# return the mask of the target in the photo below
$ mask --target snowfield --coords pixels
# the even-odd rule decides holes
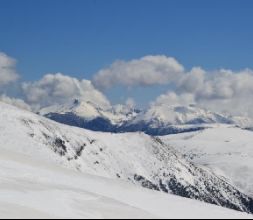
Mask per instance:
[[[34,159],[28,156],[1,149],[0,160],[0,218],[146,218],[221,218],[231,218],[235,219],[240,218],[245,218],[249,219],[253,216],[203,203],[140,188],[120,181],[97,177],[66,169],[56,165],[55,163]]]
[[[253,196],[253,132],[233,126],[222,125],[218,125],[202,131],[167,136],[161,138],[164,142],[172,146],[183,154],[194,163],[208,167],[216,173],[231,181],[231,183],[235,185],[247,194]]]
[[[111,134],[92,132],[59,124],[29,112],[21,110],[0,102],[0,214],[1,218],[125,218],[253,218],[249,215],[212,205],[172,195],[173,194],[196,199],[210,203],[252,213],[253,200],[245,194],[241,193],[238,189],[204,167],[196,165],[186,160],[183,156],[168,145],[164,144],[161,140],[141,133],[123,134]]]

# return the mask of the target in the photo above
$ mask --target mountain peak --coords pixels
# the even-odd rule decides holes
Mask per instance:
[[[80,100],[79,99],[75,99],[73,103],[75,105],[79,105],[80,104]]]

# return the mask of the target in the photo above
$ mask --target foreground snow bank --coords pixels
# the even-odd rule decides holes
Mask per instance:
[[[0,157],[0,218],[235,218],[253,218],[252,216],[207,204],[157,192],[147,190],[127,184],[117,180],[111,180],[104,178],[87,175],[65,169],[49,163],[42,163],[20,154],[16,154],[6,150],[1,152]]]

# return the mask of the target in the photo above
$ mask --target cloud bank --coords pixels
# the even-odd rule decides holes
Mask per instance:
[[[56,104],[61,104],[78,99],[85,101],[91,101],[101,107],[111,107],[110,101],[100,90],[111,88],[115,86],[132,87],[163,85],[168,85],[168,91],[161,95],[151,102],[151,105],[188,105],[192,104],[209,109],[213,111],[230,113],[234,115],[243,115],[253,118],[253,70],[249,69],[245,69],[240,71],[235,71],[223,69],[212,71],[207,71],[200,67],[193,67],[190,71],[186,71],[183,65],[174,58],[163,56],[146,56],[142,58],[129,61],[118,61],[112,64],[109,68],[100,70],[94,77],[92,81],[83,79],[77,79],[60,73],[52,74],[47,74],[37,81],[20,83],[20,91],[16,92],[17,96],[13,99],[5,93],[0,96],[0,100],[24,109],[37,109]],[[19,77],[15,69],[16,61],[12,58],[3,53],[0,53],[0,89],[8,87],[9,84],[15,82]],[[138,105],[133,99],[129,99],[126,104],[129,108]]]
[[[143,86],[162,85],[171,83],[175,81],[184,71],[184,67],[175,59],[170,57],[162,56],[146,56],[137,60],[133,60],[128,62],[124,61],[117,61],[110,66],[109,68],[100,70],[93,78],[93,82],[96,87],[103,89],[108,89],[115,86],[121,85],[129,87],[138,86]]]
[[[111,105],[109,101],[100,91],[96,89],[90,81],[85,79],[81,80],[60,73],[52,74],[47,74],[37,81],[33,82],[21,82],[16,86],[9,86],[10,83],[16,82],[19,78],[16,69],[16,60],[10,57],[5,54],[0,52],[0,101],[16,106],[23,109],[30,110],[37,110],[40,108],[52,105],[58,104],[62,104],[66,103],[75,99],[79,99],[85,101],[90,101],[95,103],[101,107],[108,107]],[[11,97],[3,91],[9,91],[11,90],[17,90],[15,91],[11,91],[12,94],[16,94],[16,97]],[[3,92],[1,95],[1,91]]]
[[[142,58],[129,61],[118,61],[114,63],[108,68],[100,70],[93,78],[93,84],[100,89],[108,89],[116,86],[133,87],[142,87],[158,85],[168,85],[168,92],[159,96],[156,100],[151,102],[151,105],[158,105],[162,104],[171,105],[186,105],[193,104],[218,112],[228,112],[235,115],[243,115],[253,117],[253,105],[252,101],[253,95],[253,70],[249,69],[245,69],[240,71],[235,71],[223,69],[212,71],[207,71],[200,67],[193,67],[191,71],[186,71],[183,65],[178,61],[175,58],[163,56],[147,56]]]
[[[235,115],[241,115],[248,116],[253,118],[253,105],[252,101],[253,95],[253,70],[247,69],[237,72],[222,69],[217,71],[208,72],[200,68],[194,68],[189,72],[184,74],[178,81],[176,85],[175,90],[171,90],[157,98],[157,100],[151,104],[165,104],[184,105],[193,104],[207,108],[213,111],[231,113]]]
[[[4,86],[10,83],[15,81],[19,78],[18,74],[17,74],[15,69],[16,65],[16,61],[12,58],[3,53],[0,52],[0,86]]]
[[[4,95],[0,95],[0,101],[6,103],[17,107],[25,110],[31,111],[31,107],[21,99],[13,98],[6,96],[8,95],[2,94]]]
[[[22,88],[26,102],[32,105],[32,106],[43,107],[56,104],[63,104],[67,102],[72,101],[75,99],[79,99],[85,101],[89,101],[94,102],[100,106],[106,107],[111,105],[106,97],[92,85],[91,81],[87,80],[79,80],[75,78],[59,73],[55,74],[47,74],[41,79],[37,81],[33,82],[26,82],[22,84]]]

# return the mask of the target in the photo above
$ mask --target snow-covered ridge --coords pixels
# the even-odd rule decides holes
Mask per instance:
[[[56,105],[47,107],[40,110],[39,113],[41,115],[48,115],[52,114],[52,113],[61,115],[70,114],[70,113],[79,117],[86,121],[91,121],[97,118],[104,118],[104,119],[109,121],[114,125],[119,125],[126,121],[127,121],[136,116],[136,112],[132,109],[122,105],[122,106],[119,105],[112,108],[107,108],[103,107],[103,108],[94,103],[90,102],[85,102],[77,99],[72,102],[68,103],[64,105]]]
[[[195,132],[188,134],[180,134],[161,137],[164,142],[173,146],[190,160],[195,163],[200,165],[204,165],[208,167],[216,173],[223,176],[240,189],[249,195],[253,196],[253,132],[231,126],[219,125],[200,132]]]
[[[253,122],[251,119],[243,117],[233,117],[229,115],[224,115],[216,113],[194,106],[182,106],[158,105],[153,105],[147,111],[142,111],[130,108],[126,106],[118,106],[107,109],[102,108],[90,102],[84,102],[76,100],[72,103],[48,107],[41,110],[39,114],[61,123],[96,131],[111,132],[117,133],[141,131],[151,135],[164,135],[178,133],[201,130],[213,124],[229,124],[245,128],[253,127]]]
[[[160,105],[157,105],[153,106],[134,120],[133,123],[137,123],[139,121],[143,121],[147,122],[149,121],[153,121],[153,123],[158,123],[157,125],[153,124],[153,126],[179,125],[192,124],[201,124],[224,123],[232,123],[232,120],[229,119],[219,114],[214,113],[210,111],[192,106],[176,106]]]
[[[8,150],[4,151],[1,148],[0,161],[0,218],[22,218],[27,219],[46,218],[50,219],[69,218],[90,218],[95,219],[102,218],[151,219],[164,218],[175,219],[180,219],[184,218],[191,219],[213,218],[218,219],[222,218],[227,219],[252,219],[252,215],[242,213],[199,202],[157,192],[143,189],[126,183],[119,180],[111,180],[104,178],[89,175],[62,168],[51,161],[39,160],[18,153],[14,153]],[[185,207],[182,213],[182,207]]]
[[[1,131],[0,138],[0,151],[15,155],[17,154],[26,157],[32,158],[38,162],[45,163],[54,163],[58,166],[60,164],[67,168],[77,170],[83,173],[87,173],[98,176],[121,180],[150,189],[174,194],[207,202],[238,210],[249,212],[253,212],[253,200],[249,197],[238,190],[232,185],[202,166],[197,166],[187,160],[170,146],[163,143],[160,139],[139,133],[116,134],[98,133],[59,124],[34,114],[20,110],[0,102],[0,127]]]

